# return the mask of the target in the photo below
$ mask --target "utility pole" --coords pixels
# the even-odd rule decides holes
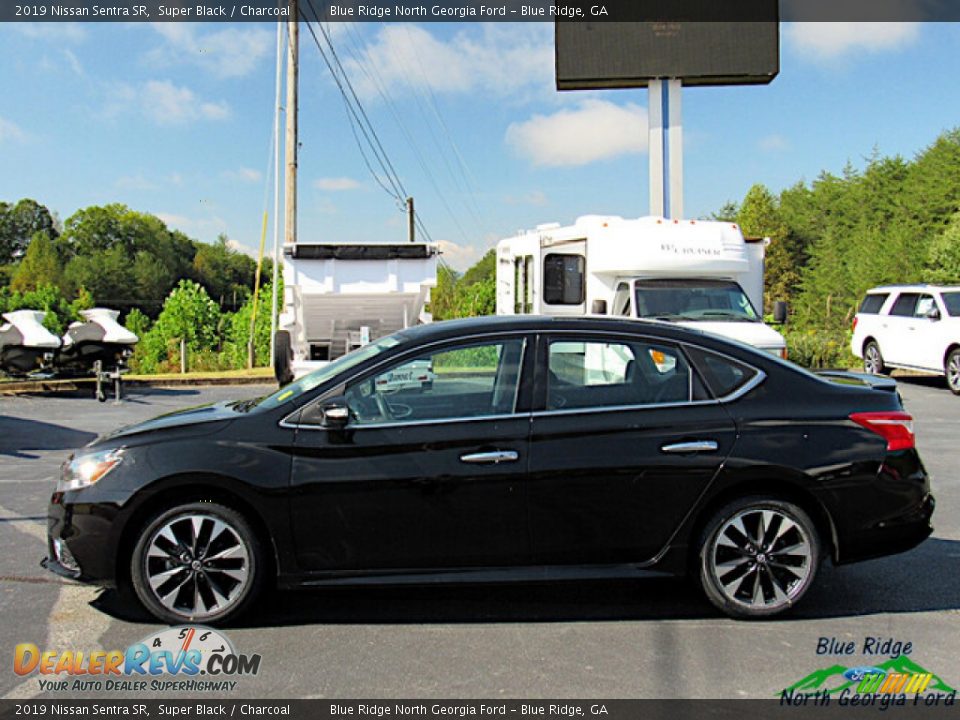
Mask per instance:
[[[285,244],[291,245],[297,242],[297,217],[296,213],[297,199],[297,155],[298,149],[297,128],[298,106],[297,96],[298,78],[298,0],[290,0],[291,18],[288,22],[287,87],[285,152],[286,166],[285,189]]]
[[[408,238],[411,243],[415,242],[415,222],[414,201],[413,197],[408,197],[406,201],[408,217]]]

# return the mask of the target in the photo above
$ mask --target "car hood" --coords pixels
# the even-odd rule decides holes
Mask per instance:
[[[213,432],[220,428],[223,424],[237,419],[238,413],[230,407],[232,403],[220,402],[186,409],[165,414],[143,422],[122,427],[98,438],[93,444],[95,444],[165,431],[188,430],[192,436]]]
[[[781,334],[764,323],[758,322],[716,321],[680,321],[675,324],[710,333],[742,342],[758,348],[770,351],[776,350],[778,354],[780,349],[785,348],[785,340]]]

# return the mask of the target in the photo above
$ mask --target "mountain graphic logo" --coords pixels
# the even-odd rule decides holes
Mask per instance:
[[[957,691],[939,677],[927,670],[903,654],[868,668],[850,668],[839,665],[833,665],[815,671],[785,689],[784,693],[808,693],[819,692],[833,695],[848,689],[852,692],[890,692],[884,689],[884,680],[896,675],[904,678],[903,682],[898,684],[894,692],[911,692],[910,688],[917,685],[908,679],[917,678],[925,680],[924,676],[930,675],[930,679],[922,684],[923,692],[953,693]],[[850,670],[869,670],[875,673],[851,673]],[[864,683],[868,683],[866,690],[858,690]],[[874,682],[870,682],[871,674],[876,678]]]

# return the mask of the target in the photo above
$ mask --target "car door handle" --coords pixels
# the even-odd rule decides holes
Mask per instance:
[[[502,462],[513,462],[518,460],[519,454],[515,451],[491,451],[487,452],[470,453],[460,456],[461,462],[473,464],[498,464]]]
[[[713,452],[718,449],[718,445],[717,441],[703,440],[696,441],[682,442],[665,445],[661,447],[661,451],[665,453],[684,453],[707,452]]]

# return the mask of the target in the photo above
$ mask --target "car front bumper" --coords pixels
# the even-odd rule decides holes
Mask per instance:
[[[47,557],[40,562],[43,567],[59,576],[78,581],[109,587],[115,585],[116,577],[117,544],[114,537],[115,528],[114,521],[118,511],[117,506],[107,503],[65,503],[63,493],[54,493],[48,508],[48,540]]]

